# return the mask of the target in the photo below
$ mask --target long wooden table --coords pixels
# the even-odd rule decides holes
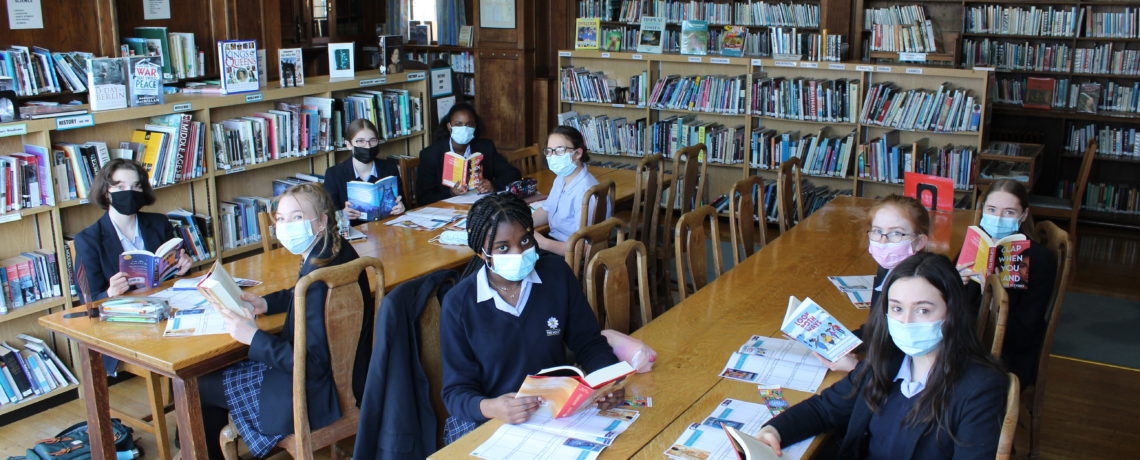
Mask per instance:
[[[83,306],[43,316],[39,320],[42,325],[75,341],[79,349],[79,370],[84,394],[87,401],[87,414],[92,439],[101,440],[101,445],[93,445],[93,458],[115,459],[109,430],[110,422],[107,381],[101,355],[108,355],[171,379],[174,387],[177,424],[183,448],[181,457],[191,459],[206,457],[197,378],[246,358],[248,347],[225,335],[170,338],[161,336],[166,322],[154,325],[110,323],[84,317],[66,318],[67,314],[83,311]],[[378,257],[384,264],[384,287],[386,291],[407,280],[444,268],[458,268],[467,263],[474,254],[468,247],[446,246],[427,242],[440,231],[419,231],[372,222],[359,227],[369,238],[352,245],[360,255]],[[263,281],[262,285],[248,289],[255,294],[262,295],[295,286],[301,259],[281,248],[225,264],[227,270],[236,276]],[[632,197],[633,171],[602,169],[597,173],[630,184],[624,189]],[[258,324],[262,330],[280,330],[285,318],[284,313],[259,317]],[[429,206],[465,208],[467,206],[436,203]],[[548,181],[544,189],[540,184],[540,191],[549,192]],[[171,281],[154,291],[170,287]]]
[[[588,166],[588,171],[600,182],[604,182],[606,179],[615,181],[615,203],[622,204],[632,201],[634,196],[636,176],[635,171],[627,169],[609,168],[594,166]],[[529,176],[537,179],[538,183],[538,190],[548,195],[556,175],[548,169],[546,169]]]
[[[602,458],[659,458],[689,424],[704,419],[725,396],[760,402],[754,385],[719,378],[719,374],[730,354],[754,334],[776,337],[790,294],[801,298],[809,295],[852,329],[863,323],[867,313],[854,307],[825,277],[832,275],[866,275],[875,273],[875,264],[866,251],[867,209],[874,200],[859,198],[839,197],[743,262],[633,334],[653,348],[659,356],[651,373],[632,375],[626,388],[626,395],[653,397],[653,408],[642,408],[640,418],[602,452]],[[502,424],[492,420],[451,445],[433,454],[432,458],[465,458]],[[972,224],[973,212],[955,212],[952,219],[946,216],[937,220],[947,238],[935,247],[938,252],[950,254],[949,248],[961,243],[966,225]],[[792,404],[811,395],[785,389],[785,394]],[[843,376],[830,371],[820,388],[825,388]]]

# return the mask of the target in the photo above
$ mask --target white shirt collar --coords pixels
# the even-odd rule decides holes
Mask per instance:
[[[139,220],[136,214],[134,221],[134,240],[127,239],[122,232],[114,222],[113,219],[111,222],[124,251],[141,250],[145,250],[145,242],[142,237],[139,227]]]
[[[360,177],[355,168],[353,168],[354,173],[357,174],[356,177],[358,180],[367,182],[370,177],[378,177],[378,173],[376,167],[376,161],[375,158],[371,164],[371,171],[369,177]]]
[[[542,282],[536,270],[532,270],[522,281],[520,294],[516,306],[512,306],[499,295],[496,289],[492,288],[489,283],[487,273],[488,268],[485,264],[477,273],[477,302],[482,302],[493,299],[497,309],[517,317],[521,316],[521,314],[527,302],[533,284],[541,284]]]
[[[897,381],[901,380],[900,386],[900,390],[905,397],[912,398],[919,393],[925,388],[925,384],[929,375],[929,369],[920,378],[914,379],[912,373],[912,358],[907,354],[904,358],[897,374],[894,380]]]

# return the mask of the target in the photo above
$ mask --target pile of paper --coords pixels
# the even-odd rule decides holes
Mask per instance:
[[[738,459],[738,453],[733,447],[723,426],[729,426],[749,436],[755,436],[767,421],[773,417],[768,407],[762,404],[747,402],[729,398],[724,400],[712,413],[701,422],[691,424],[664,453],[669,458],[677,460],[703,460]],[[782,459],[797,460],[804,454],[812,439],[810,438],[783,449]]]
[[[551,417],[547,409],[543,408],[533,414],[527,422],[517,425],[504,424],[486,441],[474,450],[470,455],[491,460],[549,458],[563,458],[583,460],[594,459],[637,419],[640,413],[636,410],[615,408],[603,411],[592,407],[581,411],[573,415],[556,419]]]
[[[747,382],[774,385],[806,392],[816,392],[828,369],[813,355],[812,351],[793,340],[778,339],[754,335],[736,352],[732,353],[720,375],[723,377]]]
[[[435,230],[443,227],[451,223],[457,219],[465,215],[465,211],[449,208],[425,207],[410,211],[404,214],[395,217],[388,220],[385,225],[402,227],[417,230]]]

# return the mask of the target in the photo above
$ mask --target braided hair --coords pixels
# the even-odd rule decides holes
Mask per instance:
[[[478,200],[472,207],[468,215],[467,227],[468,235],[468,246],[477,254],[485,254],[484,247],[488,241],[494,242],[499,224],[505,222],[514,222],[520,224],[528,234],[533,233],[534,226],[530,208],[522,199],[510,193],[499,193],[489,195]],[[476,257],[472,262],[479,261],[468,266],[465,275],[470,273],[482,267],[482,258]]]

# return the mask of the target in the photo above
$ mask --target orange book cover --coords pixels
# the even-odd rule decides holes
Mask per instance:
[[[515,397],[537,396],[544,400],[554,418],[561,418],[572,414],[610,393],[622,387],[625,377],[636,372],[627,362],[621,361],[586,375],[578,368],[571,366],[559,366],[541,370],[538,374],[527,376]]]

